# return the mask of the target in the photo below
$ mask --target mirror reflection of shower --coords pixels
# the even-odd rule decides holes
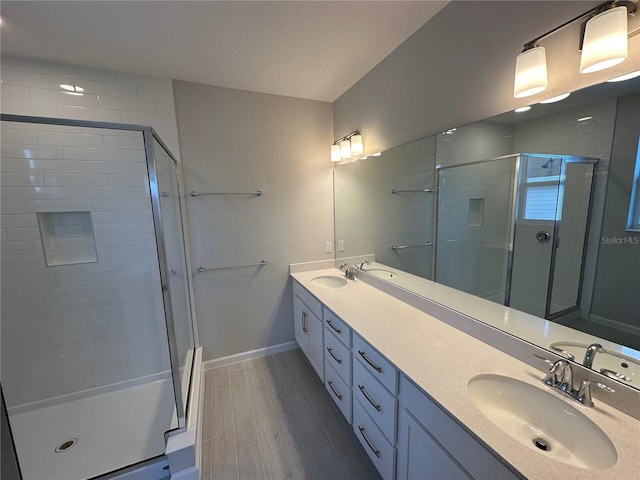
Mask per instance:
[[[528,154],[524,153],[483,161],[438,169],[437,231],[433,275],[436,282],[545,318],[554,320],[569,315],[580,315],[580,301],[593,182],[597,160],[570,156]]]

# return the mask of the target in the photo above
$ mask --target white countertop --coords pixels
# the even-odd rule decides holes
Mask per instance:
[[[447,306],[456,311],[470,316],[517,337],[544,348],[551,350],[550,345],[555,342],[573,342],[581,344],[585,347],[597,341],[609,352],[614,352],[632,359],[640,360],[640,352],[617,344],[606,339],[597,337],[504,305],[435,282],[388,266],[377,262],[372,262],[365,270],[376,268],[392,271],[398,275],[391,279],[384,279],[389,283],[403,288],[436,302]]]
[[[597,400],[594,408],[585,407],[542,385],[542,372],[363,282],[358,280],[349,281],[347,286],[335,289],[317,287],[310,282],[318,275],[343,275],[338,269],[330,268],[290,274],[301,284],[361,336],[388,358],[395,366],[516,469],[529,479],[596,480],[608,479],[623,480],[640,480],[640,421]],[[497,427],[479,411],[468,394],[467,383],[473,376],[488,373],[502,375],[520,380],[545,390],[577,408],[599,426],[609,437],[617,449],[618,461],[613,467],[602,470],[582,469],[552,460],[518,442]]]

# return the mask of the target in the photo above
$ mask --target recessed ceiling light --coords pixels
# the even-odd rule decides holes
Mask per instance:
[[[567,93],[560,95],[538,102],[541,104],[548,104],[558,102],[565,99],[569,96],[570,96],[570,93]]]
[[[628,80],[640,76],[640,70],[633,72],[620,76],[607,80],[607,82],[616,82]]]
[[[64,90],[65,90],[64,94],[65,93],[72,95],[83,95],[84,90],[85,89],[81,87],[76,85],[63,84],[58,85]]]
[[[375,156],[373,157],[381,156],[381,152],[375,152],[377,153],[373,153],[369,156]]]
[[[514,109],[516,110],[513,111],[517,113],[525,112],[531,109],[531,106],[525,106]]]
[[[577,119],[578,122],[581,122],[589,120],[593,118],[592,116],[588,116],[584,117]]]

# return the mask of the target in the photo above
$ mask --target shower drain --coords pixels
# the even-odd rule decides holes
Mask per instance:
[[[61,443],[56,447],[55,452],[57,453],[61,453],[66,451],[70,449],[74,446],[75,446],[77,442],[77,438],[70,438]]]
[[[539,449],[545,451],[549,451],[550,449],[549,445],[547,443],[544,439],[540,438],[536,438],[532,440],[533,444]]]

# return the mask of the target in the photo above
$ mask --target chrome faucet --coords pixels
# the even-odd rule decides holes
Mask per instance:
[[[560,359],[553,363],[552,363],[548,372],[542,382],[553,388],[557,388],[566,393],[570,393],[573,389],[573,374],[572,367],[568,360]]]
[[[348,264],[344,262],[341,262],[340,269],[344,269],[345,271],[345,277],[350,280],[354,280],[355,276],[354,267],[353,267]]]
[[[596,353],[603,352],[605,351],[601,344],[593,343],[587,347],[583,362],[583,366],[587,368],[592,369],[593,362],[595,357]]]
[[[559,359],[554,362],[543,357],[536,355],[535,356],[545,361],[550,367],[543,381],[543,383],[566,394],[575,400],[589,407],[594,406],[591,395],[591,386],[594,385],[603,390],[613,393],[615,390],[602,383],[593,380],[587,379],[582,380],[580,387],[576,390],[573,386],[573,372],[571,363],[565,359]]]
[[[358,268],[360,269],[358,270],[364,271],[364,265],[371,265],[370,261],[364,260],[360,265]]]

